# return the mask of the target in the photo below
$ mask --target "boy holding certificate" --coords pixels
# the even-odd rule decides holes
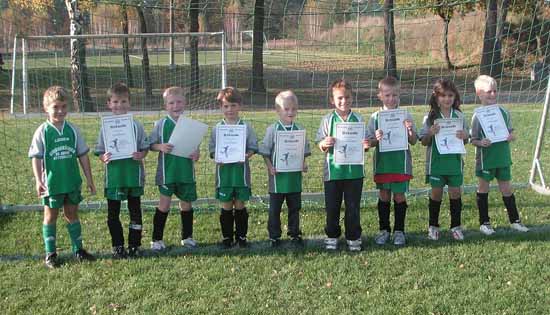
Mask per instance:
[[[249,200],[251,193],[251,185],[249,159],[258,151],[257,138],[252,126],[247,122],[240,119],[239,114],[243,98],[235,87],[228,87],[219,91],[216,98],[224,117],[221,121],[216,124],[212,131],[209,146],[210,157],[216,160],[216,197],[221,203],[220,221],[222,236],[222,247],[229,248],[233,246],[234,235],[238,245],[242,248],[247,247],[248,215],[245,202]]]
[[[104,193],[107,200],[108,212],[107,222],[112,242],[112,256],[116,259],[139,256],[142,236],[142,213],[140,196],[144,195],[144,183],[145,175],[143,161],[149,148],[149,144],[142,124],[133,119],[128,113],[130,109],[130,90],[124,83],[120,82],[113,85],[107,92],[108,99],[107,104],[114,116],[104,117],[102,125],[97,141],[95,153],[105,165],[105,182]],[[122,200],[127,200],[130,219],[128,239],[128,253],[125,249],[122,225],[120,219],[120,209]],[[130,152],[125,155],[119,156],[120,151]]]
[[[386,77],[378,83],[378,98],[382,101],[383,107],[371,116],[367,128],[370,147],[376,147],[373,157],[373,168],[374,180],[379,191],[378,209],[380,233],[375,238],[375,242],[379,245],[383,245],[389,240],[391,231],[390,220],[391,199],[393,194],[395,218],[393,238],[394,245],[405,245],[405,221],[407,206],[405,194],[408,190],[409,181],[412,177],[412,160],[409,145],[414,145],[417,141],[416,127],[409,112],[398,108],[400,87],[399,83],[394,77]]]
[[[89,159],[87,155],[89,150],[78,128],[65,120],[69,98],[67,91],[59,86],[52,86],[45,91],[43,98],[43,106],[47,116],[47,121],[41,125],[34,133],[28,155],[32,160],[32,166],[36,184],[36,190],[44,206],[44,216],[42,230],[46,254],[44,263],[47,268],[55,268],[59,266],[57,259],[56,246],[56,223],[59,209],[63,207],[63,212],[72,245],[72,250],[77,260],[81,261],[85,260],[92,261],[96,259],[83,249],[82,241],[81,226],[78,215],[78,205],[82,199],[81,192],[82,180],[80,176],[79,163],[86,178],[87,186],[91,193],[95,195],[95,188],[92,177]]]
[[[530,230],[521,223],[511,185],[511,154],[509,142],[515,139],[512,126],[510,114],[506,109],[496,103],[497,83],[491,76],[481,75],[474,82],[476,93],[483,105],[476,110],[472,119],[471,142],[476,148],[476,176],[478,177],[477,204],[479,212],[480,231],[487,236],[496,232],[491,226],[488,211],[488,194],[490,181],[496,178],[507,211],[512,230],[523,232]],[[494,138],[500,131],[504,133],[504,139]]]
[[[259,150],[264,159],[268,171],[270,200],[269,205],[268,230],[270,240],[273,247],[278,247],[281,242],[281,225],[280,214],[283,203],[286,199],[288,210],[288,234],[293,244],[301,246],[303,242],[300,229],[299,214],[301,207],[302,175],[308,169],[304,159],[311,154],[304,128],[295,122],[298,108],[298,99],[292,91],[283,91],[276,96],[275,105],[279,120],[267,128],[265,136]]]
[[[188,103],[184,89],[180,87],[169,87],[162,93],[167,116],[155,122],[153,130],[150,135],[151,151],[159,151],[155,183],[158,187],[160,194],[159,203],[153,218],[153,227],[151,247],[152,251],[163,251],[166,247],[163,241],[164,230],[171,204],[172,195],[176,195],[179,200],[181,223],[181,245],[187,247],[196,247],[196,241],[192,238],[193,232],[193,213],[192,202],[197,199],[194,164],[199,159],[200,153],[198,149],[188,157],[179,156],[171,154],[174,147],[169,141],[180,117]]]
[[[338,239],[341,235],[340,218],[340,209],[343,200],[345,204],[345,236],[349,251],[360,251],[362,243],[361,237],[360,206],[364,174],[363,152],[368,149],[368,143],[364,126],[364,120],[362,116],[351,109],[352,103],[352,92],[351,83],[341,79],[333,82],[329,87],[329,103],[334,106],[334,110],[322,118],[315,140],[320,150],[325,153],[324,172],[324,187],[326,214],[326,221],[325,232],[327,236],[324,242],[326,250],[336,250],[338,246]],[[339,143],[342,139],[347,140],[344,144]]]

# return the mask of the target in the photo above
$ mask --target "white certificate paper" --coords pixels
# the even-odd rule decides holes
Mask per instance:
[[[127,114],[123,115],[118,115],[102,117],[102,123],[103,137],[105,148],[105,152],[111,153],[111,160],[116,160],[128,158],[131,158],[133,153],[137,151],[136,139],[132,114]]]
[[[336,141],[334,145],[334,160],[335,164],[354,165],[360,165],[364,164],[364,153],[363,144],[365,128],[364,122],[347,122],[336,124],[336,136],[335,134]]]
[[[498,105],[492,105],[488,106],[483,106],[475,109],[475,114],[480,123],[484,133],[487,138],[493,143],[507,141],[509,134],[509,132],[505,122],[502,114]]]
[[[407,150],[408,148],[408,138],[406,128],[403,121],[406,119],[406,111],[401,109],[396,109],[394,110],[386,110],[378,112],[378,126],[383,132],[383,137],[379,143],[379,152],[385,152]]]
[[[440,154],[465,154],[466,152],[463,140],[456,137],[456,132],[463,129],[463,120],[458,118],[450,118],[448,119],[436,119],[434,122],[440,126],[439,132],[435,136],[436,145],[438,150]]]
[[[220,125],[216,127],[216,136],[215,159],[216,163],[230,163],[243,162],[245,161],[246,147],[246,133],[247,135],[246,125]]]
[[[275,148],[275,166],[277,172],[294,172],[303,170],[303,166],[305,145],[306,131],[304,130],[296,130],[292,131],[276,131]]]
[[[204,123],[181,116],[180,116],[168,142],[174,146],[170,154],[182,157],[190,158],[188,157],[197,150],[203,138],[208,130],[208,126]]]

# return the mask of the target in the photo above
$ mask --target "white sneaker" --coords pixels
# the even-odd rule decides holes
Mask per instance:
[[[389,232],[385,230],[381,230],[375,237],[375,243],[378,245],[384,245],[388,241],[390,237],[390,233]]]
[[[393,235],[393,244],[397,246],[401,246],[405,245],[406,241],[405,235],[403,231],[395,231]]]
[[[330,250],[336,250],[338,246],[338,239],[336,238],[325,238],[324,243],[325,245],[325,249]]]
[[[439,240],[440,236],[440,231],[439,227],[435,226],[429,226],[428,231],[428,239],[436,241],[437,240]]]
[[[494,234],[495,232],[495,231],[489,223],[485,224],[480,225],[480,232],[484,233],[483,234],[488,236]]]
[[[360,238],[356,240],[347,240],[347,243],[349,251],[361,251],[362,240]]]
[[[197,242],[192,238],[191,237],[181,240],[181,245],[184,247],[193,248],[197,246]]]
[[[511,226],[512,229],[521,232],[527,232],[530,230],[527,227],[520,222],[515,222],[517,223],[512,223]]]
[[[464,238],[463,231],[461,226],[457,226],[453,228],[452,227],[451,232],[452,238],[455,240],[460,241],[464,240]]]
[[[157,241],[152,241],[151,244],[151,250],[156,251],[162,251],[166,249],[166,247],[163,241],[161,240]]]

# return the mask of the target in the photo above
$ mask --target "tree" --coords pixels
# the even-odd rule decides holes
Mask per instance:
[[[394,20],[394,16],[393,11],[394,5],[393,0],[384,0],[384,39],[385,43],[384,56],[384,70],[387,76],[392,76],[397,78],[397,71],[396,54],[395,41]]]
[[[129,54],[129,47],[128,38],[123,38],[122,43],[122,49],[123,47],[122,53],[125,73],[127,85],[132,88],[134,84]],[[123,34],[129,34],[127,3],[124,1],[120,3],[119,8],[120,22]]]
[[[195,36],[191,36],[190,41],[190,53],[191,81],[190,92],[192,96],[198,95],[200,92],[200,81],[199,83],[200,75],[199,69],[198,48],[198,38]],[[200,0],[191,0],[190,4],[189,13],[190,24],[189,31],[192,32],[199,32],[199,18]]]
[[[253,42],[252,71],[251,82],[250,80],[249,90],[252,92],[265,92],[263,66],[263,39],[264,17],[264,0],[256,0],[254,7],[254,19]]]
[[[152,100],[152,83],[150,75],[149,58],[148,54],[147,41],[147,37],[142,37],[140,40],[140,45],[142,53],[142,62],[143,80],[146,100]],[[140,32],[144,34],[148,32],[147,25],[144,12],[144,8],[141,6],[136,6],[136,11],[137,11],[140,29]]]

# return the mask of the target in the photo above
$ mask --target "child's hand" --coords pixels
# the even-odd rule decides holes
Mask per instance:
[[[370,144],[368,139],[363,139],[363,148],[364,150],[368,150],[370,148]]]
[[[96,193],[96,188],[92,180],[87,180],[87,186],[90,193],[90,195],[95,195]]]
[[[378,128],[375,132],[375,136],[378,141],[380,142],[383,138],[383,130],[379,129]]]
[[[462,140],[467,139],[468,137],[467,133],[463,130],[458,130],[456,133],[456,137]]]
[[[304,160],[303,166],[303,170],[301,170],[305,173],[308,172],[308,166],[306,162]]]
[[[248,151],[245,156],[245,160],[247,160],[251,158],[254,154],[254,152],[252,151]]]
[[[46,191],[47,189],[42,180],[37,180],[36,183],[36,189],[38,197],[42,197]]]
[[[270,174],[270,175],[275,176],[277,173],[276,168],[271,165],[269,167],[268,165],[268,170]]]
[[[199,160],[200,156],[200,150],[197,150],[193,152],[189,157],[191,160],[195,161],[195,162]]]
[[[159,144],[158,147],[159,151],[163,152],[164,153],[170,153],[172,151],[173,147],[173,145],[168,143],[162,143],[164,144]]]
[[[108,164],[110,161],[112,154],[109,152],[107,152],[99,156],[100,160],[105,164]]]
[[[509,136],[507,137],[507,141],[514,141],[515,139],[515,135],[513,133],[509,133]]]
[[[138,161],[142,160],[145,156],[146,152],[144,151],[139,151],[141,152],[136,152],[132,153],[132,156],[133,160],[137,160]]]
[[[335,138],[333,137],[327,136],[322,142],[322,148],[323,146],[326,150],[327,149],[334,146],[335,142]]]
[[[404,124],[407,130],[407,133],[410,135],[412,135],[413,130],[412,126],[413,128],[413,122],[409,119],[405,119],[404,122]]]
[[[437,124],[435,124],[430,127],[429,132],[430,136],[433,136],[439,132],[440,128],[441,127]]]
[[[481,140],[480,141],[479,143],[481,147],[488,147],[492,144],[491,140],[487,139],[489,138],[485,138]]]

